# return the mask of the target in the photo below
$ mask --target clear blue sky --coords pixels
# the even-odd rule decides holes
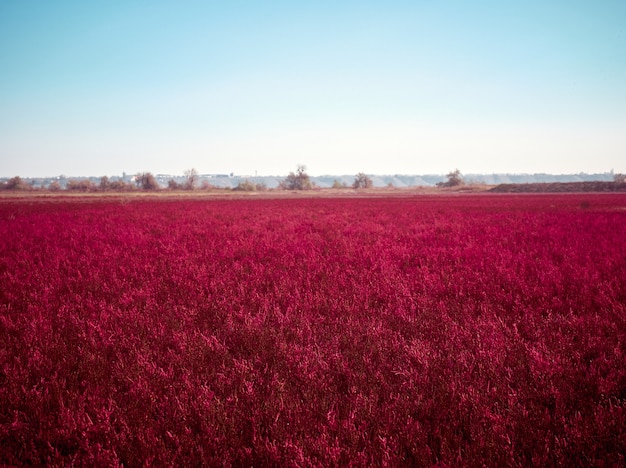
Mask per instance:
[[[445,173],[457,167],[464,173],[562,173],[626,171],[626,0],[527,1],[523,2],[419,0],[374,2],[120,1],[4,1],[0,2],[0,176],[111,175],[144,171],[179,174],[192,167],[203,173],[283,175],[304,163],[312,175],[368,173],[387,174]]]

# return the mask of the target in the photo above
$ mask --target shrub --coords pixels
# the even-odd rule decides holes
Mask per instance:
[[[253,191],[257,190],[255,184],[247,180],[242,181],[244,182],[239,182],[236,187],[235,186],[233,190],[240,191]]]
[[[209,190],[217,188],[209,182],[207,179],[201,181],[200,186],[201,190]]]
[[[95,188],[94,184],[88,179],[70,179],[66,186],[66,190],[71,191],[75,191],[84,192],[93,191]]]
[[[244,182],[239,182],[237,186],[233,188],[233,190],[238,191],[262,191],[267,190],[267,186],[263,183],[260,183],[256,184],[247,180],[242,181]]]
[[[107,191],[111,189],[111,184],[109,178],[106,176],[102,176],[99,183],[99,189],[102,191]]]
[[[446,175],[448,181],[444,182],[441,182],[436,185],[439,187],[454,187],[464,185],[464,181],[462,177],[461,172],[457,169]]]
[[[33,189],[33,187],[25,181],[19,176],[15,176],[4,183],[4,184],[0,185],[0,188],[7,190],[24,191]]]
[[[355,179],[353,183],[353,188],[357,189],[364,188],[370,188],[374,185],[373,184],[372,180],[365,174],[361,172],[357,174]]]
[[[59,191],[61,190],[61,186],[59,182],[55,180],[49,184],[48,189],[49,190],[54,192]]]
[[[110,184],[110,190],[123,192],[135,190],[136,187],[131,183],[125,181],[121,179],[117,179],[119,180],[111,181]]]
[[[176,181],[177,180],[171,179],[168,182],[168,189],[171,190],[181,190],[184,188],[184,184],[181,184]]]
[[[306,172],[306,167],[303,165],[299,165],[297,169],[296,173],[290,172],[286,179],[281,182],[280,187],[286,190],[309,190],[313,188],[313,184],[309,176]]]
[[[143,190],[158,190],[160,187],[158,183],[152,173],[148,172],[143,172],[145,173],[140,173],[135,176],[136,185]]]
[[[184,189],[189,190],[194,190],[197,186],[199,178],[198,172],[195,168],[191,168],[193,169],[186,170],[184,174],[186,179],[184,185]]]

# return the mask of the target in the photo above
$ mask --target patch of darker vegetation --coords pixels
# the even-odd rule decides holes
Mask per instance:
[[[501,184],[496,186],[489,190],[490,192],[505,193],[564,193],[587,192],[626,192],[626,182],[610,181],[612,182],[602,181],[588,181],[584,182],[568,182],[562,183],[558,182],[550,183],[507,184]]]

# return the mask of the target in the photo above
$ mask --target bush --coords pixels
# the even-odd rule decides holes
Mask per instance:
[[[136,175],[135,179],[137,186],[143,190],[158,190],[160,187],[158,183],[151,172],[146,172],[142,173]]]
[[[374,185],[373,184],[372,180],[365,174],[361,172],[357,174],[355,179],[353,183],[353,188],[357,189],[364,188],[370,188]]]
[[[66,186],[66,190],[71,191],[75,191],[86,192],[95,190],[95,186],[90,180],[86,179],[79,180],[75,179],[70,179]]]
[[[233,190],[238,191],[263,191],[267,190],[267,186],[263,183],[260,183],[256,184],[247,180],[244,181],[239,183],[238,184]]]
[[[238,183],[236,187],[235,186],[233,190],[240,191],[253,191],[257,190],[255,184],[247,180]]]
[[[106,176],[102,176],[99,183],[99,189],[102,191],[106,191],[110,190],[111,186],[111,184],[109,178]]]
[[[168,182],[168,189],[173,190],[182,190],[184,187],[184,185],[179,183],[175,180],[174,179],[170,179]]]
[[[306,167],[303,165],[299,165],[297,169],[296,173],[290,172],[286,179],[280,183],[280,188],[287,190],[309,190],[313,188],[313,184],[309,176],[306,172]]]
[[[21,178],[22,177],[17,176],[10,179],[6,182],[1,185],[0,184],[0,188],[7,190],[24,191],[28,190],[32,190],[33,187]]]
[[[457,169],[445,175],[449,179],[445,182],[441,182],[436,185],[439,187],[454,187],[464,185],[464,181],[460,172],[458,169]]]
[[[56,181],[51,182],[48,187],[48,190],[56,192],[61,190],[61,186],[59,182],[55,180]]]
[[[119,179],[121,180],[117,180],[110,182],[110,190],[115,191],[131,191],[135,189],[135,188],[132,183],[128,183],[123,180]]]
[[[216,187],[208,182],[206,179],[201,181],[200,186],[201,190],[208,190],[215,189]]]
[[[186,170],[184,174],[186,179],[186,180],[184,184],[184,189],[189,190],[193,190],[196,188],[199,178],[199,177],[198,173],[196,169],[192,168],[193,169]]]

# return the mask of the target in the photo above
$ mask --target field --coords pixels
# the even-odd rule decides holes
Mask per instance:
[[[0,464],[220,466],[396,466],[400,465],[505,466],[624,466],[626,457],[626,194],[558,194],[544,195],[452,194],[446,195],[345,198],[217,199],[31,197],[0,199]]]

